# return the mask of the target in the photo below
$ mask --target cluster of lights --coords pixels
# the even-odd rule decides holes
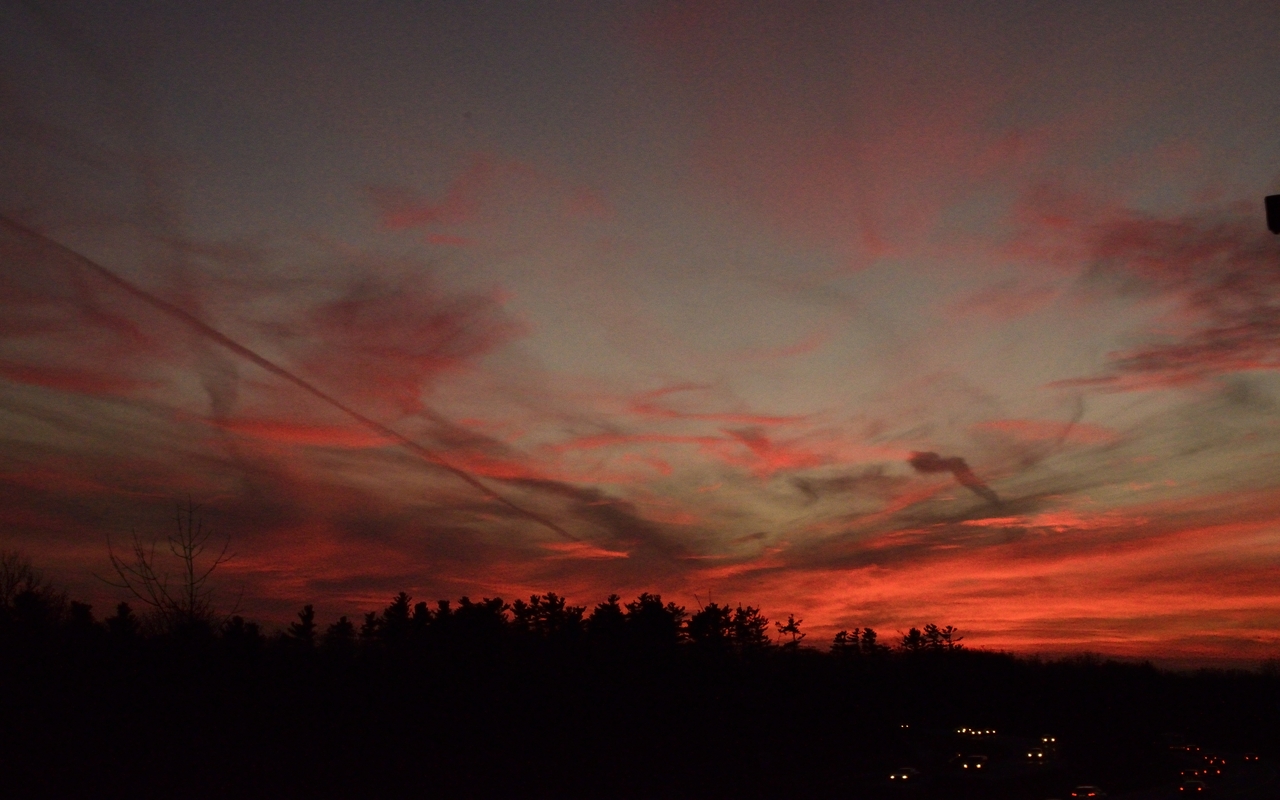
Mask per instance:
[[[992,735],[996,734],[996,730],[992,729],[974,729],[963,727],[956,730],[956,733],[961,734],[967,734],[975,736]]]

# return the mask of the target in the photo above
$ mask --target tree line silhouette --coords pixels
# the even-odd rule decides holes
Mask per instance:
[[[755,606],[708,603],[692,611],[650,592],[625,602],[615,594],[588,609],[552,592],[510,602],[495,597],[424,603],[400,591],[379,611],[322,623],[308,604],[285,629],[271,633],[237,613],[218,613],[209,596],[184,592],[180,578],[143,614],[122,601],[100,622],[89,605],[68,598],[16,552],[0,554],[0,768],[6,796],[348,797],[398,793],[451,797],[877,797],[888,771],[908,764],[938,777],[931,790],[937,797],[1020,796],[1084,777],[1117,789],[1162,780],[1170,768],[1166,742],[1175,735],[1261,752],[1276,751],[1280,685],[1275,671],[1178,673],[1091,657],[1050,661],[966,648],[954,627],[929,624],[888,638],[867,627],[841,631],[826,648],[809,647],[799,618],[771,621]],[[1035,774],[1008,772],[1006,783],[970,784],[946,772],[956,744],[951,731],[959,725],[991,727],[1014,737],[1054,733],[1063,744],[1061,767]]]

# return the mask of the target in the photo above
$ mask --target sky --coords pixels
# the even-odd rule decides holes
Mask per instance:
[[[794,613],[816,645],[843,628],[871,626],[886,636],[929,622],[958,627],[972,646],[1026,653],[1094,652],[1175,663],[1243,663],[1280,655],[1280,238],[1266,232],[1261,199],[1280,190],[1280,7],[1273,2],[687,3],[48,4],[0,2],[0,546],[18,550],[102,614],[124,597],[109,585],[108,549],[172,534],[176,506],[195,503],[203,522],[236,556],[214,575],[221,606],[276,625],[310,602],[323,622],[382,607],[401,589],[422,600],[558,592],[580,606],[652,590],[693,610],[708,602],[759,605],[774,620]]]

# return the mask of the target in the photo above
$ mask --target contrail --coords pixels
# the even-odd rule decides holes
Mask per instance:
[[[392,439],[431,464],[449,472],[493,500],[571,541],[580,540],[554,522],[509,500],[466,471],[447,462],[434,452],[392,429],[364,415],[290,371],[227,336],[187,311],[145,290],[102,265],[53,239],[6,216],[0,214],[0,223],[25,238],[51,248],[92,271],[129,294],[187,325],[198,333],[237,355],[296,386],[342,412],[379,435]]]
[[[909,460],[910,465],[920,473],[950,472],[959,483],[993,504],[999,504],[999,498],[971,469],[962,457],[941,458],[936,452],[914,452]]]

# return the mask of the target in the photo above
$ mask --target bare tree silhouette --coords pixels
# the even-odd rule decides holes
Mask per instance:
[[[135,532],[133,536],[129,556],[117,555],[108,536],[109,557],[117,580],[103,579],[108,584],[128,591],[139,601],[150,607],[161,627],[170,631],[203,627],[212,627],[218,614],[214,602],[214,590],[210,583],[211,575],[234,556],[228,553],[230,541],[226,540],[216,554],[209,548],[212,532],[206,529],[194,503],[189,499],[185,510],[179,505],[175,514],[176,532],[165,538],[170,557],[177,560],[176,575],[163,568],[157,556],[158,540],[154,539],[148,544]]]
[[[29,558],[19,551],[13,550],[2,550],[0,554],[0,607],[10,607],[16,596],[26,591],[38,591],[46,584],[39,571],[34,568]]]

